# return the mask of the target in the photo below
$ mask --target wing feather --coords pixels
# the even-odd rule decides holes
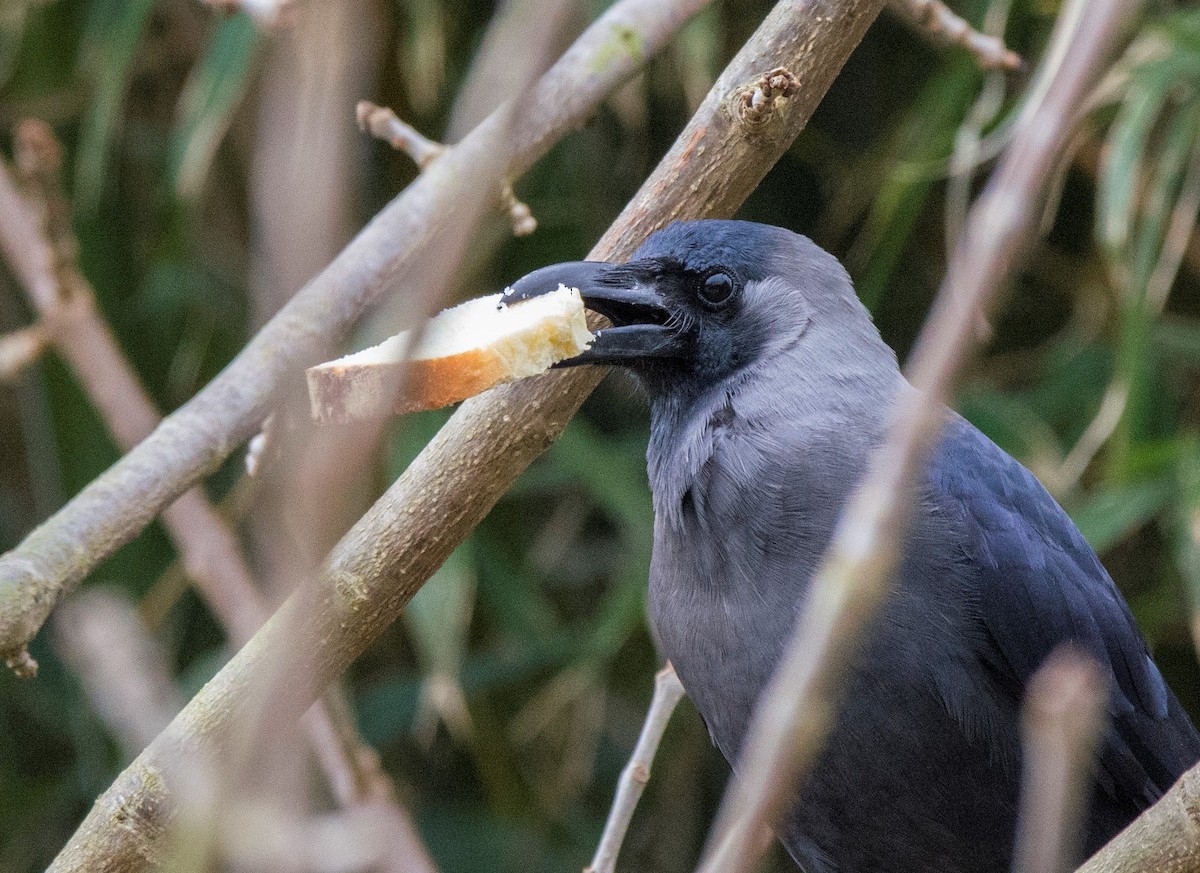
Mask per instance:
[[[1070,519],[1034,476],[963,419],[955,417],[931,462],[930,481],[934,500],[959,517],[967,533],[965,560],[975,572],[984,645],[979,657],[1000,672],[1006,685],[1018,694],[1051,650],[1069,640],[1092,654],[1110,674],[1112,727],[1101,755],[1100,787],[1119,801],[1130,800],[1140,809],[1152,804],[1200,755],[1200,737],[1161,676],[1122,596],[1095,554]]]

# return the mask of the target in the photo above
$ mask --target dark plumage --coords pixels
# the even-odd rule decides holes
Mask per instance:
[[[894,393],[911,391],[837,261],[805,238],[780,229],[739,221],[677,223],[651,237],[627,265],[571,264],[546,268],[516,283],[512,296],[530,296],[563,282],[580,287],[588,304],[615,323],[577,363],[620,363],[638,375],[649,393],[653,418],[648,460],[656,514],[650,596],[654,632],[727,760],[735,763],[753,705],[780,655],[840,509],[879,441]],[[1072,522],[1033,476],[968,423],[953,414],[927,472],[896,584],[850,673],[844,709],[781,835],[791,855],[811,873],[826,871],[1003,871],[1010,866],[1019,777],[1018,709],[1026,682],[1051,650],[1070,639],[1092,653],[1111,677],[1110,725],[1099,759],[1085,833],[1086,852],[1094,851],[1163,793],[1200,755],[1200,738],[1157,670],[1118,590]]]

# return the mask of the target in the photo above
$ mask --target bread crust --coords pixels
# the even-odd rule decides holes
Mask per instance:
[[[487,345],[435,357],[419,357],[408,360],[361,360],[362,353],[311,367],[307,372],[311,414],[318,422],[343,423],[380,418],[455,404],[499,384],[542,372],[554,362],[579,353],[592,341],[584,317],[582,301],[575,290],[569,307],[551,311],[536,321],[496,335]]]
[[[436,408],[460,402],[512,377],[501,357],[489,348],[478,348],[440,358],[395,362],[341,365],[333,362],[310,368],[307,373],[312,417],[321,422],[340,423],[379,418]]]

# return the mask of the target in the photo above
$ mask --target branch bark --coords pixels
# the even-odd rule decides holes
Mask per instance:
[[[1197,873],[1200,869],[1200,764],[1183,775],[1164,796],[1078,869],[1077,873]]]
[[[377,301],[455,221],[456,193],[478,186],[478,168],[490,165],[502,140],[510,153],[508,176],[519,176],[562,137],[585,122],[606,94],[634,73],[706,0],[680,0],[670,3],[647,0],[623,0],[609,9],[524,97],[518,124],[509,131],[509,114],[503,107],[445,154],[373,219],[322,273],[311,281],[265,326],[223,372],[123,458],[0,559],[0,655],[13,664],[28,658],[27,647],[61,596],[81,581],[96,565],[139,533],[168,503],[219,466],[228,455],[258,430],[280,390],[301,378],[304,368],[320,359],[322,350],[341,338],[365,309]]]
[[[1018,70],[1022,67],[1022,59],[1005,45],[1004,41],[999,37],[977,31],[964,19],[939,0],[889,0],[890,7],[899,15],[907,19],[934,43],[960,47],[972,54],[981,69],[1010,72]]]
[[[1018,124],[1011,145],[970,214],[932,312],[919,337],[906,372],[913,388],[906,388],[893,407],[887,438],[874,454],[865,477],[844,508],[829,547],[813,580],[810,596],[773,677],[759,699],[736,773],[728,789],[699,869],[705,873],[753,870],[764,848],[759,835],[777,825],[795,796],[796,789],[821,749],[838,709],[843,676],[866,626],[886,596],[908,525],[908,511],[925,459],[941,431],[945,404],[975,343],[975,320],[999,295],[1037,225],[1044,189],[1095,79],[1139,3],[1126,0],[1088,0],[1087,14],[1072,34],[1069,5],[1061,16],[1055,44],[1067,44],[1067,56],[1041,100],[1031,103]]]
[[[153,850],[171,805],[161,762],[179,748],[221,749],[226,745],[236,714],[265,693],[299,713],[311,702],[309,691],[332,680],[391,622],[450,552],[485,515],[520,472],[554,440],[603,373],[580,370],[553,373],[468,400],[398,480],[331,552],[322,579],[300,588],[102,796],[50,870],[139,869]],[[592,252],[591,258],[625,258],[648,233],[674,219],[732,214],[800,131],[850,53],[880,9],[884,0],[783,0],[736,57],[661,164]],[[782,67],[790,73],[797,87],[772,101],[770,110],[743,121],[745,101]],[[263,688],[274,677],[291,674],[307,677],[293,686]],[[669,14],[657,1],[646,8],[681,21],[679,7]],[[429,169],[452,165],[453,149]],[[617,46],[629,45],[631,31],[623,30]]]

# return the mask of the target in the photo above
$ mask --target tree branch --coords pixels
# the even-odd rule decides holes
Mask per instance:
[[[386,142],[395,149],[408,155],[422,171],[445,151],[446,146],[427,138],[410,125],[399,118],[392,109],[362,99],[356,106],[356,116],[360,129]],[[500,188],[500,204],[512,221],[514,237],[529,236],[536,230],[537,224],[528,205],[517,199],[511,181],[505,181]]]
[[[260,331],[226,369],[123,458],[0,559],[0,655],[13,662],[27,657],[26,647],[61,596],[84,578],[97,564],[135,536],[179,494],[217,468],[232,451],[257,432],[279,391],[299,378],[329,344],[340,340],[357,318],[414,265],[427,246],[454,225],[456,194],[477,187],[479,167],[491,165],[502,142],[508,148],[508,175],[519,176],[563,136],[583,123],[608,92],[633,74],[707,0],[623,0],[611,7],[525,95],[518,125],[508,131],[508,113],[502,108],[446,153],[373,219],[322,273],[313,279]]]
[[[301,588],[191,702],[100,799],[51,869],[55,871],[132,868],[148,853],[170,808],[169,790],[159,777],[162,759],[181,747],[224,748],[238,713],[265,693],[298,713],[311,702],[310,688],[320,688],[338,674],[397,616],[418,589],[490,509],[519,473],[560,434],[570,416],[603,374],[581,370],[553,373],[468,400],[406,471],[330,553],[322,579]],[[626,258],[648,233],[676,218],[728,215],[741,203],[797,134],[882,5],[883,0],[783,0],[737,56],[654,173],[590,255],[594,258]],[[785,66],[801,85],[754,131],[747,129],[730,109],[769,72]],[[669,14],[661,0],[646,4],[639,17],[682,19],[679,7]],[[307,681],[266,689],[281,663],[290,666],[286,675],[304,675]],[[142,816],[137,827],[129,827],[125,816],[132,807]],[[454,154],[454,148],[430,168],[433,173]],[[614,12],[630,10],[632,2],[613,7]],[[580,59],[577,48],[566,57]]]
[[[614,873],[616,861],[637,805],[650,777],[652,763],[670,718],[685,692],[672,665],[668,663],[655,677],[655,688],[643,727],[630,760],[622,771],[610,813],[599,844],[591,863],[584,869],[584,873]]]
[[[1078,869],[1077,873],[1197,873],[1200,869],[1200,764],[1185,773],[1164,796]]]
[[[872,458],[866,476],[846,505],[812,584],[809,597],[773,677],[759,698],[736,773],[727,791],[700,868],[705,873],[752,870],[763,849],[759,834],[776,826],[795,797],[796,788],[818,754],[837,712],[844,673],[854,656],[862,633],[889,591],[891,574],[901,551],[916,483],[945,418],[944,406],[975,340],[976,315],[998,297],[1037,224],[1041,195],[1087,95],[1112,47],[1139,4],[1125,0],[1088,0],[1088,13],[1073,34],[1061,22],[1069,20],[1069,6],[1061,18],[1055,42],[1068,41],[1067,55],[1045,96],[1022,115],[1010,148],[974,207],[948,267],[946,278],[906,370],[911,384],[893,406],[888,434]]]
[[[889,0],[889,7],[899,15],[908,20],[934,43],[955,46],[966,50],[973,56],[981,69],[1011,72],[1021,69],[1023,63],[1021,57],[1007,47],[1001,38],[977,31],[964,19],[939,0]]]

